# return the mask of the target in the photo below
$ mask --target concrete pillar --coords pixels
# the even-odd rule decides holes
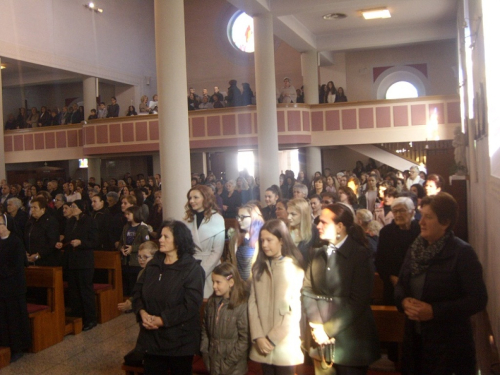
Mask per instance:
[[[303,79],[304,86],[305,104],[319,104],[318,85],[319,81],[318,72],[318,54],[316,50],[311,50],[313,51],[308,51],[301,54],[301,63]]]
[[[225,164],[226,180],[236,180],[239,175],[238,164],[238,150],[236,149],[232,149],[228,150],[225,150],[224,153]]]
[[[190,173],[189,124],[186,97],[180,93],[186,92],[187,81],[184,12],[184,0],[155,0],[154,4],[155,20],[155,38],[159,104],[159,112],[160,154],[162,183],[164,187],[162,196],[163,212],[164,218],[171,217],[178,220],[182,219],[185,213],[184,208],[186,194],[190,187]]]
[[[83,79],[83,88],[84,110],[84,120],[86,120],[90,114],[91,109],[97,109],[96,99],[98,90],[98,79],[94,77],[88,77]],[[90,164],[90,158],[89,161]]]
[[[313,176],[316,171],[322,171],[321,149],[318,147],[306,147],[306,166],[307,172],[306,170],[307,175],[306,175],[308,180],[312,180]]]
[[[87,182],[90,177],[94,177],[97,184],[101,185],[101,159],[99,158],[89,158],[88,161],[88,177]]]
[[[2,79],[2,75],[0,72],[0,180],[5,179],[7,179],[6,170],[5,159],[4,136],[4,124],[5,124],[3,116],[3,98]],[[0,59],[0,65],[1,63],[1,57]]]
[[[254,15],[255,45],[255,67],[256,91],[258,94],[257,117],[258,127],[258,160],[260,175],[260,189],[261,197],[264,197],[266,188],[274,184],[279,184],[279,171],[277,118],[275,64],[274,55],[273,22],[271,14]]]

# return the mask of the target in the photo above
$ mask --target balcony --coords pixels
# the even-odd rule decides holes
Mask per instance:
[[[278,104],[277,111],[278,141],[281,148],[384,143],[452,139],[455,127],[461,125],[459,96],[434,96],[414,99],[385,100],[314,105],[300,104]],[[96,120],[83,124],[5,131],[5,163],[76,159],[94,156],[104,156],[114,154],[155,152],[159,150],[159,123],[157,115],[149,115]],[[258,130],[256,106],[242,107],[194,111],[189,112],[189,124],[190,146],[192,150],[208,150],[228,147],[241,148],[257,148]]]

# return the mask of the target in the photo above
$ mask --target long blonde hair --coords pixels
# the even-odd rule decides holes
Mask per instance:
[[[303,198],[295,198],[288,201],[287,207],[288,209],[292,208],[298,212],[300,216],[300,225],[299,230],[301,241],[309,242],[312,237],[312,223],[311,208],[308,202]]]

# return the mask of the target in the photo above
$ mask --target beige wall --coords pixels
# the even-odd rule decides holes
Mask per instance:
[[[456,42],[453,40],[418,44],[407,46],[358,51],[346,53],[346,75],[347,79],[345,90],[349,101],[374,100],[372,92],[373,86],[373,76],[372,72],[374,67],[395,66],[401,65],[427,63],[429,90],[426,95],[442,95],[457,94],[458,80],[455,73],[457,66]]]

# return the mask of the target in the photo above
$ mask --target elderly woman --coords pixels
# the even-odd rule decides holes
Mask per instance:
[[[7,211],[9,215],[13,218],[14,224],[14,230],[15,234],[22,238],[23,238],[24,234],[24,230],[29,217],[28,213],[21,209],[22,205],[22,201],[18,198],[11,198],[7,200]]]
[[[25,250],[21,240],[10,232],[7,227],[7,217],[4,215],[0,215],[0,346],[5,347],[9,347],[11,351],[11,362],[14,362],[23,356],[23,351],[29,348],[31,343],[30,332],[30,324],[27,310],[26,297],[26,288],[25,267],[27,263]]]
[[[291,84],[291,80],[287,77],[285,77],[283,81],[284,85],[283,86],[280,90],[279,101],[281,103],[296,103],[297,99],[297,95],[295,87]]]
[[[144,363],[145,374],[162,374],[169,373],[183,375],[192,375],[192,357],[199,351],[201,334],[200,310],[203,300],[203,288],[205,276],[199,260],[194,259],[195,246],[190,230],[186,225],[178,221],[169,221],[163,223],[160,231],[159,250],[148,264],[135,286],[133,296],[133,309],[140,324],[140,331],[136,346],[145,352]]]
[[[398,280],[399,273],[409,247],[420,233],[420,227],[417,221],[414,220],[415,208],[413,201],[407,197],[399,197],[392,202],[391,209],[394,219],[391,223],[385,226],[380,232],[379,242],[375,262],[376,268],[384,284],[384,305],[394,305],[394,287]]]
[[[318,228],[320,238],[327,243],[317,249],[306,272],[302,292],[302,303],[308,319],[313,339],[309,346],[309,355],[313,358],[316,375],[323,374],[366,374],[369,365],[380,357],[379,346],[376,328],[370,305],[374,274],[372,257],[362,228],[355,223],[353,213],[349,207],[341,203],[326,206],[321,213]]]
[[[59,239],[59,225],[56,218],[48,213],[47,201],[41,197],[35,197],[31,202],[31,217],[26,224],[24,234],[24,239],[26,250],[28,254],[28,260],[38,266],[61,266],[61,250],[54,248]]]
[[[213,292],[213,287],[211,275],[214,268],[219,264],[224,249],[225,233],[224,219],[218,212],[215,203],[215,198],[212,189],[204,185],[197,185],[188,191],[187,198],[187,202],[185,206],[186,213],[184,219],[185,223],[191,232],[195,246],[195,251],[194,255],[195,259],[201,260],[201,265],[205,274],[204,298],[209,298]]]
[[[224,218],[235,218],[237,214],[237,209],[242,203],[241,195],[236,189],[236,184],[234,180],[229,180],[226,184],[226,194],[222,195],[223,205]]]
[[[443,177],[437,174],[430,174],[425,182],[424,187],[427,196],[435,195],[442,191],[444,187],[444,181]]]
[[[458,219],[458,204],[451,195],[441,192],[434,196],[426,197],[422,200],[422,217],[420,221],[421,233],[411,245],[403,264],[395,291],[396,302],[398,309],[406,314],[405,336],[403,347],[403,370],[410,374],[475,374],[475,349],[470,318],[474,314],[484,309],[487,303],[487,293],[482,274],[482,267],[473,248],[469,244],[454,236],[452,230]]]

